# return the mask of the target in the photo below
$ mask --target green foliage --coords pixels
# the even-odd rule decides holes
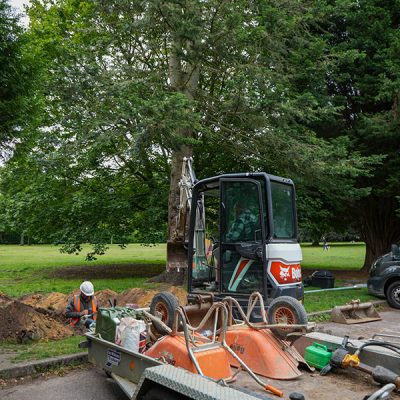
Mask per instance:
[[[193,149],[196,171],[199,178],[223,172],[261,170],[293,178],[298,187],[300,220],[302,227],[316,235],[332,226],[346,225],[348,220],[336,217],[343,205],[366,196],[370,191],[369,181],[354,187],[356,177],[367,176],[382,155],[361,154],[361,150],[350,151],[354,144],[353,138],[344,138],[340,128],[331,135],[322,133],[320,128],[328,121],[331,127],[344,110],[343,97],[333,99],[328,78],[345,63],[355,63],[363,59],[363,53],[352,49],[332,50],[330,32],[322,23],[329,23],[330,6],[311,3],[281,4],[262,1],[250,2],[238,0],[228,2],[188,0],[181,2],[153,0],[144,2],[123,0],[118,2],[59,0],[33,0],[28,11],[31,23],[24,51],[36,60],[35,103],[40,111],[29,123],[29,131],[22,131],[13,157],[2,171],[0,186],[4,219],[11,230],[24,233],[38,240],[63,244],[65,251],[80,251],[80,242],[98,245],[87,256],[92,259],[114,235],[124,243],[133,232],[140,241],[154,242],[166,239],[168,205],[177,188],[169,183],[172,162],[182,155],[180,151]]]
[[[30,83],[32,75],[32,60],[24,54],[22,49],[25,39],[21,26],[19,25],[18,18],[14,13],[6,0],[0,0],[0,148],[2,157],[8,156],[11,148],[23,127],[27,121],[26,114],[32,111],[28,97],[29,91],[32,87]]]
[[[346,0],[321,2],[317,5],[323,17],[319,29],[320,36],[327,42],[327,50],[333,59],[326,85],[330,99],[341,112],[333,118],[322,118],[315,129],[322,137],[336,137],[346,135],[350,151],[356,151],[359,155],[368,157],[376,162],[369,174],[357,178],[355,188],[370,188],[366,197],[356,197],[343,204],[342,210],[337,217],[353,223],[360,232],[367,245],[367,255],[364,267],[368,268],[374,258],[389,250],[391,244],[400,240],[400,218],[395,214],[400,205],[397,200],[400,165],[398,153],[399,135],[399,116],[398,111],[399,87],[399,64],[398,51],[400,40],[400,32],[398,28],[400,6],[398,2],[381,2],[370,0],[359,3]]]

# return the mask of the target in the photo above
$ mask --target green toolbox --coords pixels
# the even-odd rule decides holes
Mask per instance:
[[[126,307],[118,307],[106,308],[100,307],[98,310],[95,333],[100,335],[101,338],[114,343],[115,341],[116,330],[122,318],[130,316],[131,317],[136,318],[136,313],[133,309]]]
[[[314,367],[318,369],[322,369],[329,364],[332,354],[332,352],[328,350],[327,346],[315,342],[310,346],[308,346],[305,350],[304,358],[309,365]]]

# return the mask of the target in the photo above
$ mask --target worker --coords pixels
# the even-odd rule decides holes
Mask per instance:
[[[94,294],[94,288],[93,284],[89,281],[84,281],[80,286],[80,293],[69,299],[66,309],[66,316],[70,321],[70,325],[75,326],[84,324],[86,328],[92,327],[96,320],[97,316],[97,300]]]
[[[228,232],[226,236],[227,242],[250,241],[255,240],[255,227],[259,226],[259,222],[258,217],[251,212],[249,208],[246,208],[243,200],[239,200],[234,207],[236,217]]]

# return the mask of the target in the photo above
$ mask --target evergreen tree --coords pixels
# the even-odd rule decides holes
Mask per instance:
[[[23,126],[26,125],[26,118],[32,110],[28,98],[30,87],[30,79],[32,76],[32,65],[30,60],[24,56],[22,49],[24,41],[23,28],[19,25],[18,18],[8,4],[7,0],[0,0],[0,149],[3,156],[7,156],[15,143]]]
[[[344,203],[339,218],[351,216],[353,226],[361,233],[361,237],[366,243],[367,251],[363,270],[367,271],[376,257],[390,251],[391,244],[400,241],[400,220],[398,212],[399,206],[398,202],[400,174],[400,120],[398,110],[400,87],[400,32],[398,28],[400,19],[400,4],[395,1],[383,1],[367,0],[356,2],[343,0],[326,2],[321,9],[324,16],[323,28],[320,32],[327,44],[327,51],[334,60],[326,80],[331,102],[342,111],[336,118],[325,118],[320,121],[316,129],[322,137],[335,137],[339,135],[345,135],[349,138],[352,149],[367,157],[380,161],[368,176],[360,177],[356,183],[356,187],[370,188],[369,195],[355,201],[351,198]]]
[[[34,119],[3,174],[2,188],[6,195],[8,215],[19,215],[14,221],[29,221],[29,233],[44,239],[47,231],[53,240],[69,243],[68,249],[74,251],[84,240],[99,244],[112,234],[125,235],[138,228],[144,240],[162,239],[157,234],[168,228],[167,239],[183,243],[183,230],[174,226],[179,200],[179,182],[182,158],[194,154],[197,175],[203,177],[223,172],[262,170],[294,179],[300,190],[301,219],[317,227],[325,202],[315,198],[315,191],[331,197],[331,203],[338,207],[342,201],[365,194],[364,188],[353,188],[354,177],[365,173],[369,160],[348,151],[348,140],[342,137],[330,140],[317,137],[314,128],[323,117],[334,118],[339,109],[332,102],[325,87],[328,60],[324,41],[311,30],[315,23],[312,11],[307,3],[285,4],[262,1],[141,1],[121,0],[117,2],[60,0],[32,0],[30,10],[29,53],[33,55],[39,68],[40,83],[34,91],[41,110],[40,116]],[[13,185],[14,177],[21,177],[19,184]],[[316,208],[310,212],[310,203]]]

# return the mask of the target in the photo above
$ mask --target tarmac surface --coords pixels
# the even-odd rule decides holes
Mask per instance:
[[[115,382],[105,376],[104,372],[93,369],[73,371],[62,377],[52,376],[45,379],[38,379],[29,383],[0,390],[0,399],[5,400],[54,400],[74,400],[78,399],[93,400],[128,400],[125,395]],[[305,395],[306,400],[359,400],[379,389],[378,385],[374,384],[369,377],[356,371],[352,372],[345,370],[322,378],[317,374],[306,373],[295,381],[275,381],[264,379],[268,383],[273,385],[284,392],[283,399],[287,400],[292,392],[299,392]],[[278,399],[278,397],[270,395],[264,391],[245,373],[241,372],[237,383],[232,386],[239,385],[264,396],[264,399]],[[393,400],[399,400],[400,396],[396,395]]]
[[[88,366],[88,369],[71,371],[63,377],[53,376],[46,378],[39,378],[35,380],[0,390],[0,400],[54,400],[73,400],[81,398],[87,400],[126,400],[127,398],[115,383],[106,377],[104,373]],[[274,381],[262,378],[268,383],[276,387],[284,392],[284,399],[288,399],[291,392],[302,392],[307,400],[317,400],[321,399],[328,400],[362,400],[366,395],[370,395],[379,388],[369,376],[359,371],[347,369],[338,371],[322,378],[318,373],[304,372],[301,377],[293,381]],[[368,339],[375,333],[399,333],[400,321],[400,311],[390,310],[380,313],[383,319],[380,321],[356,325],[345,325],[329,323],[320,324],[319,330],[339,336],[349,333],[351,338],[357,339],[361,336]],[[268,398],[278,399],[262,390],[245,372],[241,372],[235,385],[244,387]],[[396,394],[393,399],[400,400],[400,395]]]
[[[351,339],[370,339],[375,334],[387,334],[400,335],[400,310],[396,310],[388,308],[379,313],[383,320],[365,323],[348,325],[329,322],[318,324],[317,332],[318,331],[337,336],[349,335]],[[397,339],[393,339],[400,343],[400,337]],[[385,339],[381,337],[378,339]]]
[[[127,398],[120,388],[110,379],[105,376],[104,372],[92,369],[86,370],[75,370],[62,377],[54,376],[44,379],[39,379],[26,384],[11,387],[6,389],[0,390],[0,398],[3,400],[73,400],[81,399],[90,400],[127,400]]]

